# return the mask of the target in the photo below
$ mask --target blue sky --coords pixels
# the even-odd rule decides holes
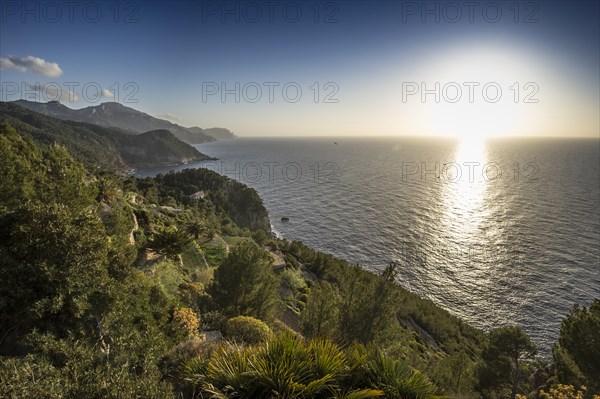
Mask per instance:
[[[240,135],[393,135],[397,134],[458,135],[470,134],[527,135],[598,135],[600,18],[598,2],[549,1],[529,2],[478,2],[470,19],[467,3],[379,1],[268,2],[218,1],[76,2],[71,10],[61,2],[25,2],[1,1],[0,56],[2,60],[2,100],[12,100],[34,95],[43,85],[54,82],[64,96],[72,81],[77,100],[67,106],[78,108],[114,100],[155,115],[165,116],[185,126],[226,126]],[[432,89],[438,81],[443,100],[436,102],[434,95],[402,97],[409,82]],[[441,90],[447,82],[457,82],[464,92],[458,104],[449,101]],[[500,101],[491,103],[482,95],[480,88],[491,81],[503,90]],[[466,100],[465,82],[479,82],[473,103]],[[95,86],[118,94],[118,98],[95,96]],[[220,97],[223,85],[239,95],[239,103],[234,93]],[[532,93],[537,103],[523,103],[523,97]],[[54,93],[49,89],[35,98],[42,101]],[[269,101],[269,84],[273,89],[273,102]],[[206,94],[208,89],[218,87],[218,93]],[[88,99],[81,91],[88,84]],[[294,98],[299,86],[303,95]],[[519,102],[515,102],[515,90],[519,91]],[[263,91],[258,99],[256,85]]]

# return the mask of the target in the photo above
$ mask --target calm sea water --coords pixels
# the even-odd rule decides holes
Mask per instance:
[[[274,231],[282,237],[299,241],[377,272],[392,260],[401,264],[399,283],[408,289],[431,300],[477,327],[487,329],[507,324],[519,324],[530,334],[546,357],[558,334],[560,322],[574,304],[587,305],[600,295],[600,142],[595,139],[512,139],[480,141],[400,138],[254,139],[215,142],[197,146],[200,151],[220,159],[203,165],[257,189],[269,211]],[[139,175],[152,175],[172,168],[141,171]],[[176,169],[195,167],[200,164],[190,164]]]

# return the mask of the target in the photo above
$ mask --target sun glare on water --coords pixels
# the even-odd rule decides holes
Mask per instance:
[[[488,182],[482,178],[481,172],[487,161],[487,152],[485,139],[473,137],[465,138],[460,140],[455,150],[453,162],[445,165],[443,197],[442,201],[444,211],[441,218],[442,234],[446,239],[451,251],[461,253],[468,249],[478,248],[486,238],[482,236],[481,228],[488,214],[485,203],[488,192]]]

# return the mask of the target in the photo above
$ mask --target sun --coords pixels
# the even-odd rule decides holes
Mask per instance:
[[[522,109],[509,102],[487,103],[476,103],[455,104],[442,102],[438,104],[424,104],[422,112],[422,118],[427,121],[427,128],[431,134],[473,139],[509,135],[522,126],[523,114]]]
[[[412,114],[419,122],[422,131],[429,135],[471,138],[512,135],[527,129],[529,120],[527,112],[533,107],[524,103],[525,99],[531,100],[537,88],[531,81],[539,76],[534,68],[526,62],[526,58],[517,52],[504,49],[466,46],[459,51],[446,51],[426,60],[414,74],[417,93],[410,98],[409,106]]]

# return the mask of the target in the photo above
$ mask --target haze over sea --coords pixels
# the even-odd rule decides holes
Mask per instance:
[[[257,189],[269,212],[274,231],[288,240],[299,240],[310,246],[375,271],[381,270],[390,260],[401,263],[399,283],[406,288],[433,301],[476,327],[487,329],[506,324],[519,324],[530,334],[546,357],[558,334],[560,322],[574,304],[587,305],[600,294],[600,148],[598,139],[557,139],[539,138],[491,139],[482,141],[430,138],[241,138],[198,145],[199,151],[219,159],[203,165]],[[139,171],[144,176],[201,165],[189,164],[185,166]]]

